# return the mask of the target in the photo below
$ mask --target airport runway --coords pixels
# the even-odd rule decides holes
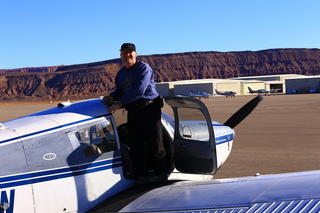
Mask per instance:
[[[269,96],[265,96],[254,112],[235,128],[236,134],[233,149],[229,158],[216,174],[214,178],[223,178],[249,176],[255,175],[256,173],[265,174],[270,174],[311,170],[316,170],[320,169],[320,133],[319,129],[320,123],[320,94],[304,94],[290,95],[277,94]],[[214,97],[207,99],[202,99],[207,106],[211,115],[211,119],[223,123],[234,113],[255,96],[247,95],[249,96],[236,96],[236,98]],[[53,107],[58,103],[48,104],[48,102],[32,104],[21,103],[13,105],[8,105],[0,102],[0,122],[2,122],[18,117]],[[122,116],[122,109],[115,114],[117,124],[120,124],[126,120],[126,115]],[[172,115],[170,107],[166,105],[162,111]]]

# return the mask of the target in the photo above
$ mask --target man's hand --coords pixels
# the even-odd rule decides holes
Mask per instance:
[[[104,96],[102,100],[103,104],[105,104],[107,106],[111,106],[113,104],[114,98],[111,96]]]
[[[112,113],[116,113],[114,112],[119,109],[122,105],[118,102],[115,102],[115,103],[108,107],[108,112],[114,114]]]

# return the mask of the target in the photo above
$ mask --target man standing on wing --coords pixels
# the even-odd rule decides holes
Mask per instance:
[[[127,116],[128,132],[128,145],[131,150],[135,176],[136,180],[134,186],[139,187],[148,184],[147,156],[152,156],[155,172],[158,176],[157,182],[164,182],[167,180],[166,167],[166,155],[162,139],[161,110],[163,106],[163,101],[156,90],[154,82],[154,74],[149,65],[141,61],[137,60],[137,54],[135,45],[131,43],[123,43],[120,50],[121,51],[120,55],[124,65],[117,73],[115,81],[116,87],[115,91],[104,97],[104,102],[112,105],[108,107],[108,112],[113,113],[121,107],[123,106],[128,112]]]

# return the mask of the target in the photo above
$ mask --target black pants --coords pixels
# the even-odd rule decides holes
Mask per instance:
[[[155,173],[158,175],[166,172],[166,155],[163,142],[161,119],[161,107],[155,102],[138,111],[132,110],[128,110],[128,140],[129,146],[131,150],[133,163],[134,167],[135,177],[143,176],[147,177],[148,173],[147,167],[151,164],[153,165]],[[149,159],[153,162],[148,162]]]

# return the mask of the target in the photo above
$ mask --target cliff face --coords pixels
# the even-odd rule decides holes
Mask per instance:
[[[11,100],[43,100],[66,99],[84,97],[97,96],[105,94],[109,91],[111,91],[114,86],[114,80],[115,72],[108,72],[102,67],[98,67],[96,68],[91,68],[80,70],[38,74],[12,75],[6,75],[0,76],[0,100],[6,101]]]
[[[6,73],[19,72],[54,72],[60,67],[65,65],[61,65],[59,66],[42,67],[35,67],[25,68],[9,69],[0,69],[0,74]]]
[[[176,54],[145,56],[140,58],[148,63],[154,70],[157,75],[157,81],[180,80],[194,79],[217,78],[223,79],[237,77],[248,76],[280,74],[293,74],[316,75],[320,74],[320,49],[274,49],[254,52],[250,51],[242,52],[229,52],[225,53],[217,52],[199,52]]]
[[[223,79],[236,77],[262,75],[287,74],[320,75],[320,49],[270,49],[272,50],[236,52],[197,52],[143,56],[139,56],[139,59],[149,64],[155,72],[155,82],[161,82],[183,80],[215,78]],[[116,59],[92,63],[67,66],[59,66],[40,73],[33,73],[38,68],[23,68],[20,72],[15,69],[15,72],[9,71],[5,72],[2,70],[4,74],[0,75],[0,100],[19,100],[23,99],[36,100],[68,99],[73,98],[81,98],[108,94],[114,87],[114,81],[116,73],[122,67],[120,59]]]

